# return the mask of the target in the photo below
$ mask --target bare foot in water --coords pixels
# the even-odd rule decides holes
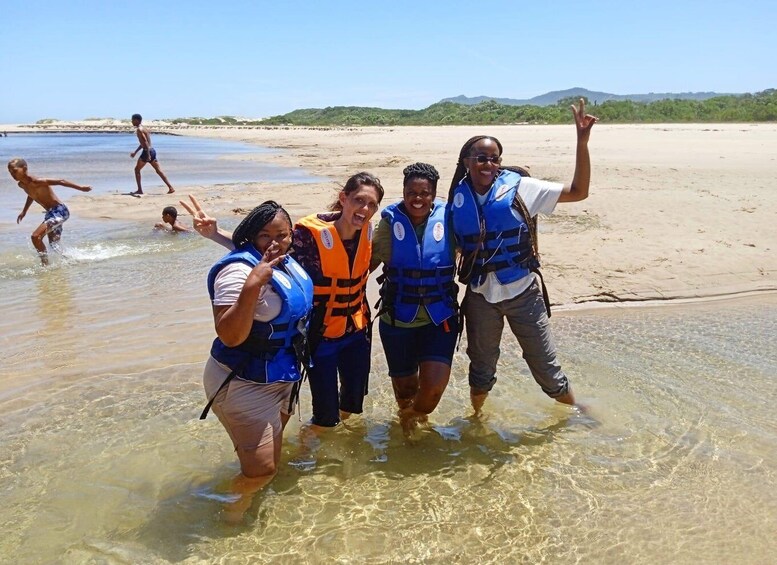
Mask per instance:
[[[477,392],[471,389],[470,394],[471,403],[474,410],[474,417],[479,418],[482,414],[482,409],[486,399],[488,396],[488,392]]]
[[[428,415],[424,413],[418,412],[411,407],[404,408],[398,411],[400,421],[405,437],[410,438],[420,424],[424,424],[428,422]]]

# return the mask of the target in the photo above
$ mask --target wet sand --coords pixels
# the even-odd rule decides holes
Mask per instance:
[[[772,185],[777,175],[777,124],[726,124],[616,125],[596,124],[591,136],[592,184],[589,199],[579,203],[559,205],[553,215],[540,221],[540,249],[553,303],[567,305],[607,302],[700,298],[777,290],[777,232],[772,225],[777,214],[777,202]],[[534,177],[569,182],[574,172],[574,126],[540,126],[320,128],[276,127],[168,127],[151,124],[154,131],[241,141],[282,149],[278,154],[251,156],[272,163],[297,166],[331,181],[307,185],[302,198],[298,187],[258,182],[246,185],[179,187],[179,195],[194,194],[218,217],[248,209],[267,198],[275,198],[286,206],[294,218],[325,208],[340,184],[352,173],[365,169],[380,176],[386,190],[385,205],[401,197],[402,167],[416,161],[432,162],[442,174],[437,194],[445,198],[460,147],[471,135],[486,134],[498,137],[505,148],[504,163],[527,166]],[[160,200],[78,195],[80,216],[150,219],[157,217]],[[3,126],[10,133],[19,127]]]

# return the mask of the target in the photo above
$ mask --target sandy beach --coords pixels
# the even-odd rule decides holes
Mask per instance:
[[[777,321],[775,207],[770,184],[777,176],[777,124],[595,126],[590,145],[594,175],[589,200],[560,206],[540,224],[545,277],[554,303],[553,330],[565,371],[601,425],[596,428],[548,400],[531,377],[513,336],[504,332],[498,382],[481,418],[471,418],[465,334],[455,355],[450,385],[417,441],[408,442],[402,433],[380,339],[373,339],[371,380],[364,413],[337,429],[311,454],[300,446],[299,429],[312,416],[309,386],[303,386],[299,408],[286,431],[279,475],[253,505],[243,529],[227,529],[219,517],[237,467],[231,442],[215,418],[197,419],[205,403],[201,373],[215,332],[204,277],[223,249],[198,237],[153,233],[161,208],[193,193],[227,226],[234,226],[247,209],[270,197],[284,203],[294,219],[325,208],[349,174],[372,170],[384,181],[387,204],[400,198],[403,166],[418,160],[436,164],[442,175],[438,193],[445,197],[460,145],[473,134],[488,133],[503,141],[505,163],[527,165],[536,177],[569,181],[573,172],[574,126],[551,126],[317,129],[169,127],[171,133],[247,142],[277,149],[275,153],[221,152],[207,139],[164,138],[165,125],[151,123],[155,145],[201,143],[221,157],[203,163],[215,173],[233,170],[220,161],[247,159],[300,168],[300,173],[246,184],[229,177],[189,187],[170,173],[179,150],[162,150],[161,162],[178,190],[170,197],[150,169],[143,172],[147,197],[121,196],[133,182],[130,148],[117,150],[111,179],[88,194],[63,192],[73,213],[65,231],[66,252],[50,269],[38,267],[28,239],[33,223],[15,224],[21,192],[8,181],[9,210],[0,276],[0,366],[0,475],[6,483],[0,519],[9,532],[0,540],[0,558],[24,563],[277,561],[291,555],[303,562],[492,562],[697,563],[700,555],[715,563],[766,563],[774,553],[775,496],[768,487],[777,467],[777,428],[771,406],[752,391],[769,389],[777,363],[772,343]],[[57,173],[75,180],[99,167],[99,149]],[[206,156],[194,147],[179,175]],[[746,294],[748,299],[710,300]]]
[[[552,216],[540,219],[540,245],[546,278],[554,304],[573,305],[608,302],[707,298],[777,290],[777,231],[773,227],[777,206],[771,185],[777,176],[777,124],[724,124],[616,125],[596,124],[591,136],[592,184],[589,199],[580,203],[559,205]],[[324,209],[333,197],[338,185],[353,173],[364,169],[380,176],[386,190],[385,205],[401,197],[402,167],[416,161],[432,162],[442,174],[438,195],[445,198],[460,146],[472,135],[487,134],[498,137],[505,148],[504,163],[527,166],[534,177],[570,182],[574,170],[574,126],[404,127],[385,128],[211,127],[175,126],[150,122],[152,131],[241,141],[279,149],[278,153],[252,157],[289,166],[297,166],[331,181],[308,185],[303,198],[288,186],[267,183],[198,187],[177,187],[181,197],[191,192],[218,217],[248,209],[265,199],[273,197],[285,205],[294,218]],[[79,216],[154,219],[158,214],[158,200],[79,195]],[[1,126],[5,131],[30,131],[28,126]],[[85,123],[71,123],[66,126],[77,129]]]

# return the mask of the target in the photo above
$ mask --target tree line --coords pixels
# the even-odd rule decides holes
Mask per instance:
[[[186,118],[173,121],[195,125],[283,125],[306,126],[353,126],[462,125],[543,124],[564,124],[570,121],[569,106],[579,99],[570,97],[550,106],[520,105],[504,105],[492,100],[487,100],[475,105],[466,105],[449,102],[439,102],[421,110],[386,109],[370,107],[340,106],[317,109],[302,109],[257,121],[242,120],[227,116],[216,118]],[[755,94],[721,96],[704,100],[666,99],[647,103],[627,100],[607,101],[593,106],[586,100],[589,112],[595,114],[603,123],[706,123],[735,122],[777,122],[777,89],[769,89]]]

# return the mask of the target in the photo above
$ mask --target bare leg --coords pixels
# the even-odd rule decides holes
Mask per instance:
[[[488,391],[484,391],[472,387],[470,389],[470,397],[472,406],[474,410],[474,415],[478,418],[482,412],[482,408],[486,399],[488,395]]]
[[[234,478],[232,482],[232,490],[239,495],[239,499],[226,505],[223,514],[225,522],[236,524],[241,522],[244,514],[252,504],[254,495],[266,486],[274,477],[277,471],[277,466],[281,456],[282,430],[278,430],[272,441],[252,449],[246,449],[238,446],[236,450],[241,465],[241,474]]]
[[[403,377],[392,377],[391,380],[395,398],[400,411],[411,406],[416,395],[417,394],[419,385],[418,374],[415,374]]]
[[[171,184],[168,180],[161,168],[157,160],[151,162],[152,166],[168,188],[168,194],[174,193],[175,191]]]
[[[137,187],[137,191],[131,194],[141,195],[143,192],[141,182],[141,169],[145,166],[145,162],[141,159],[138,159],[134,171]]]
[[[230,524],[237,524],[241,523],[245,513],[250,507],[253,501],[255,494],[264,488],[272,479],[274,475],[258,477],[248,477],[241,473],[232,480],[231,486],[231,490],[240,497],[235,501],[225,504],[223,511],[223,520]]]
[[[445,363],[434,361],[425,361],[420,364],[420,374],[418,382],[418,389],[411,405],[400,411],[400,419],[406,434],[410,432],[420,423],[427,421],[429,414],[435,410],[449,382],[451,367]]]
[[[572,406],[580,413],[588,417],[590,426],[595,426],[599,425],[598,420],[591,415],[589,407],[583,404],[578,403],[570,386],[567,393],[559,397],[555,398],[556,401],[564,404]]]
[[[61,246],[60,248],[59,243],[61,236],[61,231],[57,232],[59,233],[49,232],[48,236],[51,249],[61,254]]]
[[[557,402],[572,406],[576,406],[575,397],[570,387],[567,393],[561,396],[554,398]]]
[[[45,237],[48,227],[44,222],[31,234],[31,239],[32,243],[38,252],[39,256],[41,259],[42,265],[48,265],[47,249],[42,239]]]

